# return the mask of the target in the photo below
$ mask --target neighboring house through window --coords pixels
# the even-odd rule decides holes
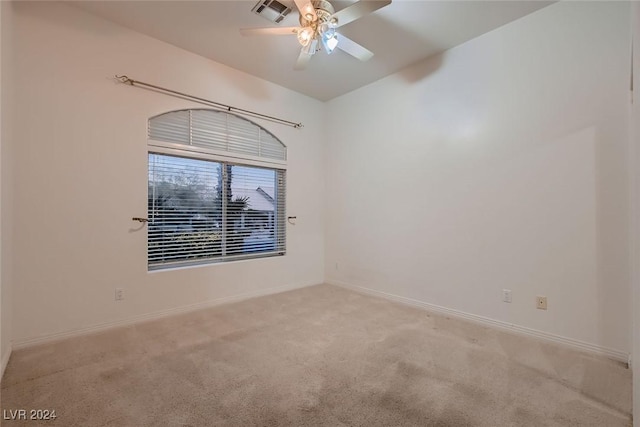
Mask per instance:
[[[252,122],[230,113],[211,110],[198,109],[173,111],[149,119],[148,192],[148,266],[150,270],[171,267],[270,256],[285,255],[285,211],[286,147],[268,131]]]

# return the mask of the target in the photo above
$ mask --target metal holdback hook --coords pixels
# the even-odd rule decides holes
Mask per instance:
[[[137,221],[144,224],[144,223],[148,223],[150,221],[147,218],[135,217],[132,218],[133,221]]]

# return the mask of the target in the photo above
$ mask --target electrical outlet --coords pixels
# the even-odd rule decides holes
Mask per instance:
[[[116,288],[115,291],[115,300],[118,301],[124,300],[124,289],[122,288]]]
[[[547,310],[547,297],[545,296],[538,296],[536,299],[536,305],[537,309],[546,310]]]
[[[503,298],[503,302],[510,303],[512,302],[512,297],[511,293],[512,291],[508,289],[503,289],[502,292]]]

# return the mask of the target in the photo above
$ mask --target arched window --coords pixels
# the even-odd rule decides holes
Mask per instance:
[[[286,169],[286,146],[267,130],[248,120],[230,113],[204,109],[193,109],[168,112],[151,118],[148,124],[149,171],[148,181],[148,266],[150,270],[171,267],[270,256],[284,255],[286,250],[285,193]]]
[[[267,160],[286,160],[286,146],[268,131],[254,123],[246,119],[230,113],[204,109],[191,109],[174,111],[155,116],[149,120],[149,140],[178,144],[183,146],[194,147],[234,156],[238,155],[244,158],[255,158]]]

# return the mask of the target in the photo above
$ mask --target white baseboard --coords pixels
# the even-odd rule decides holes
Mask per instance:
[[[2,379],[6,368],[10,358],[12,352],[12,348],[11,344],[9,344],[9,348],[5,351],[0,360],[0,384],[2,381]]]
[[[30,338],[14,340],[13,345],[14,350],[26,348],[41,344],[53,342],[65,339],[89,334],[124,326],[128,326],[139,323],[208,308],[220,305],[243,301],[252,298],[280,293],[296,289],[317,285],[319,283],[301,283],[303,284],[288,285],[260,290],[206,301],[188,305],[135,316],[120,320],[98,324],[92,326],[59,332]]]
[[[326,283],[355,291],[361,293],[375,296],[423,309],[448,315],[454,317],[466,319],[483,325],[537,338],[561,344],[582,350],[628,364],[630,359],[629,353],[574,339],[505,322],[429,303],[351,284],[342,281],[330,279]]]

